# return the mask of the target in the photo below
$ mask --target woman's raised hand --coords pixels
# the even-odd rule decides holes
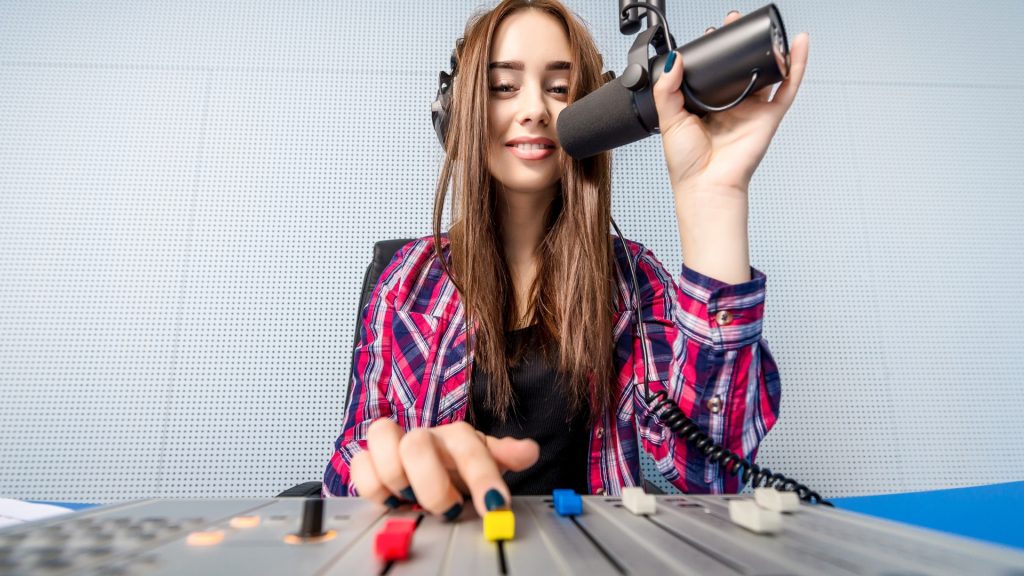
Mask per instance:
[[[755,92],[734,108],[709,114],[704,120],[684,109],[684,94],[680,89],[685,63],[675,57],[673,66],[659,78],[653,89],[666,160],[673,190],[678,194],[685,190],[720,191],[727,195],[745,194],[753,173],[765,154],[769,144],[782,120],[795,98],[803,78],[808,56],[809,36],[803,32],[793,40],[790,51],[791,65],[789,76],[780,84],[773,97],[771,84]],[[742,16],[734,10],[727,15],[723,24],[727,26]],[[708,28],[704,33],[709,33],[715,28]]]
[[[510,505],[510,492],[502,477],[504,470],[521,471],[533,465],[539,459],[539,445],[534,441],[486,436],[464,421],[430,428],[418,428],[405,432],[394,420],[384,418],[373,421],[367,431],[367,449],[353,457],[350,464],[351,477],[360,496],[394,508],[405,502],[415,502],[431,513],[453,520],[462,512],[466,494],[470,494],[477,513],[482,517],[489,508],[500,508]]]

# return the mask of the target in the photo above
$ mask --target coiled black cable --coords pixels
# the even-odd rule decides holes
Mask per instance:
[[[641,343],[644,367],[644,399],[653,414],[679,438],[700,450],[707,459],[717,462],[726,473],[735,476],[742,474],[741,480],[753,488],[762,487],[774,488],[783,491],[795,491],[800,499],[809,503],[833,507],[833,504],[823,499],[818,493],[811,490],[806,486],[784,476],[750,462],[714,442],[712,438],[687,416],[683,412],[676,402],[671,399],[663,389],[651,395],[649,387],[648,344],[640,310],[640,290],[632,257],[623,235],[614,220],[610,221],[617,234],[627,258],[634,293],[633,309]]]
[[[718,462],[726,472],[734,476],[742,473],[742,482],[749,483],[752,488],[761,487],[769,487],[784,491],[795,491],[800,499],[812,503],[817,503],[833,506],[818,494],[805,486],[783,475],[749,462],[717,444],[689,418],[685,415],[677,404],[669,398],[664,391],[659,391],[647,399],[648,403],[653,402],[652,411],[661,421],[679,437],[699,449],[706,458]]]

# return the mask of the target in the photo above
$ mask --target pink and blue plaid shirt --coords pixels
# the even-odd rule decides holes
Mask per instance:
[[[618,309],[612,320],[620,397],[615,414],[607,414],[592,428],[588,477],[591,494],[619,494],[622,487],[640,485],[640,449],[642,445],[666,479],[685,493],[736,493],[742,483],[673,435],[648,409],[643,399],[643,372],[642,349],[634,327],[633,296],[626,257],[633,259],[640,287],[643,319],[649,343],[650,390],[665,389],[687,415],[720,444],[753,462],[760,442],[777,420],[781,393],[779,373],[762,334],[766,276],[751,266],[751,281],[731,286],[682,266],[682,274],[676,280],[644,245],[628,241],[628,257],[617,237],[612,237],[616,258]],[[350,401],[339,437],[324,476],[323,497],[356,495],[348,468],[353,456],[366,448],[365,433],[372,420],[388,417],[406,429],[435,426],[466,419],[469,377],[473,355],[466,358],[467,327],[459,294],[434,253],[432,235],[404,245],[383,272],[362,315],[359,343],[354,351]],[[442,254],[449,259],[448,236],[442,236]]]

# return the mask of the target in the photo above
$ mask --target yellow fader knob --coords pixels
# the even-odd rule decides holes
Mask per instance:
[[[483,519],[484,527],[484,537],[489,541],[495,541],[510,540],[514,538],[515,522],[515,518],[512,510],[497,510],[487,512]]]

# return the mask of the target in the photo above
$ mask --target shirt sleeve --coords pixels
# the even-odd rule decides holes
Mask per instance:
[[[777,420],[781,393],[778,370],[762,334],[766,281],[765,274],[751,266],[751,280],[738,284],[728,284],[701,274],[683,265],[677,282],[648,249],[642,248],[639,258],[637,274],[640,287],[643,321],[649,344],[649,385],[652,393],[662,389],[679,405],[683,412],[718,444],[753,463],[759,444]],[[738,493],[743,487],[742,479],[726,473],[718,463],[707,460],[698,449],[680,439],[652,413],[644,398],[642,348],[637,338],[634,346],[635,402],[638,427],[642,443],[665,478],[685,493]]]
[[[368,302],[361,312],[360,337],[353,353],[350,383],[351,390],[340,435],[335,442],[335,449],[325,471],[322,492],[323,497],[358,495],[351,480],[350,465],[352,458],[366,448],[366,432],[371,422],[382,417],[393,417],[394,412],[387,392],[392,368],[392,319],[394,312],[394,295],[404,254],[410,249],[408,245],[400,250],[381,274]]]

